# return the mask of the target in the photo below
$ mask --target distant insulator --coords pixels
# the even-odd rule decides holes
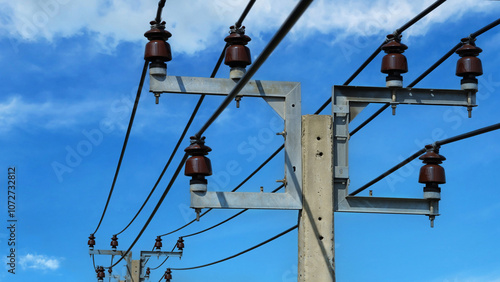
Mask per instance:
[[[172,272],[170,268],[168,268],[165,273],[164,277],[166,281],[170,281],[172,278],[171,272],[172,274]]]
[[[478,81],[476,77],[482,75],[483,73],[482,65],[481,60],[477,57],[483,50],[475,45],[475,39],[468,38],[464,38],[461,40],[463,45],[456,52],[461,58],[458,60],[456,68],[456,75],[462,77],[461,84],[461,89],[472,90],[478,90]]]
[[[383,57],[382,62],[381,72],[388,74],[386,81],[386,87],[403,87],[403,78],[400,74],[408,72],[408,68],[407,61],[406,57],[402,54],[408,47],[401,43],[401,35],[396,36],[393,34],[389,34],[387,37],[388,42],[381,47],[387,54]]]
[[[165,22],[158,23],[155,21],[150,21],[151,29],[143,35],[151,41],[146,44],[144,59],[147,61],[151,62],[150,67],[150,74],[157,75],[166,75],[166,66],[165,62],[172,60],[170,44],[166,41],[173,35],[165,29]]]
[[[118,240],[117,235],[113,235],[112,238],[110,245],[111,245],[112,249],[116,249],[118,245],[118,241],[116,240]]]
[[[177,249],[181,251],[182,251],[184,247],[185,247],[183,238],[181,237],[180,236],[177,242]]]
[[[92,251],[94,248],[95,243],[96,245],[95,238],[94,234],[90,234],[88,242],[89,247]]]
[[[421,167],[420,172],[419,179],[419,183],[426,184],[424,188],[424,198],[431,198],[440,199],[440,194],[441,190],[438,185],[446,183],[445,174],[444,168],[440,165],[446,158],[439,154],[439,147],[431,145],[425,145],[426,153],[419,158],[422,160],[425,165]]]
[[[146,271],[145,278],[149,278],[150,274],[150,271],[151,273],[149,266]]]
[[[230,45],[226,48],[225,59],[225,64],[231,67],[230,74],[230,79],[239,79],[245,74],[246,70],[246,66],[252,64],[251,58],[250,49],[246,46],[251,39],[249,36],[245,35],[245,26],[240,27],[230,26],[230,35],[225,38],[225,41]]]
[[[162,241],[161,236],[156,236],[158,237],[154,240],[156,241],[154,246],[157,250],[161,250],[162,246]]]
[[[112,267],[109,267],[108,272],[110,276],[112,273]]]
[[[97,275],[98,281],[103,281],[105,277],[104,267],[100,266],[101,267],[98,267],[97,271]]]
[[[211,151],[211,147],[205,146],[205,137],[198,139],[194,136],[190,138],[191,145],[186,148],[185,150],[191,157],[187,159],[185,167],[185,175],[193,177],[190,181],[190,187],[191,191],[207,191],[207,181],[204,177],[212,175],[212,170],[210,158],[204,157]]]

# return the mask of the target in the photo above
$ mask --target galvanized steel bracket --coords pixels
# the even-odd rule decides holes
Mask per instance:
[[[302,173],[301,132],[301,99],[300,82],[284,82],[252,80],[240,91],[238,96],[247,97],[256,97],[264,99],[284,120],[286,136],[285,141],[285,177],[286,181],[284,193],[222,192],[199,192],[191,191],[191,207],[198,209],[202,208],[249,209],[280,209],[297,210],[302,209]],[[150,75],[150,92],[159,93],[199,94],[227,96],[237,83],[230,79],[171,76],[165,77]]]
[[[350,137],[348,127],[349,123],[370,103],[422,105],[435,105],[473,107],[477,106],[474,92],[462,90],[429,89],[407,88],[365,87],[353,86],[334,86],[332,90],[332,105],[334,138],[333,159],[335,167],[334,174],[334,182],[335,196],[334,211],[341,212],[412,214],[434,216],[439,215],[438,200],[430,199],[370,197],[348,196],[349,178],[348,173],[348,147]]]

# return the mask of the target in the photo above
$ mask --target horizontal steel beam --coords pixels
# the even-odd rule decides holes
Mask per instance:
[[[227,96],[230,91],[234,88],[237,83],[238,82],[230,79],[216,78],[188,77],[174,76],[161,77],[155,75],[150,75],[150,92],[161,93],[201,94],[210,95],[216,95]],[[277,97],[284,98],[293,90],[301,84],[297,82],[268,81],[256,80],[252,80],[239,92],[238,96],[269,97]]]
[[[98,255],[118,255],[123,256],[126,252],[127,251],[117,250],[89,250],[89,254]],[[131,252],[129,252],[128,255],[129,257],[131,254]]]
[[[337,212],[343,212],[374,213],[397,214],[430,215],[439,215],[438,205],[438,201],[434,200],[411,198],[398,198],[372,197],[348,196],[343,200],[339,199]]]
[[[465,106],[475,106],[475,93],[463,90],[437,89],[407,88],[368,87],[352,86],[334,86],[335,95],[335,99],[344,98],[350,102],[369,103],[393,103],[400,104],[423,105]],[[395,94],[395,100],[393,100],[393,91]]]
[[[302,209],[302,204],[301,200],[287,193],[263,193],[241,192],[191,192],[191,207],[196,208],[214,208],[237,209],[274,209],[297,210]]]
[[[156,257],[163,256],[176,257],[180,257],[182,256],[182,252],[171,252],[153,251],[141,251],[141,258],[145,258],[149,257],[158,256]]]

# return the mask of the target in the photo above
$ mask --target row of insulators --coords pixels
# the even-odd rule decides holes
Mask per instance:
[[[161,236],[157,236],[155,240],[154,248],[157,250],[161,250],[162,245],[162,241]],[[92,251],[96,243],[94,234],[90,234],[88,242],[89,247]],[[176,246],[178,250],[182,251],[185,246],[184,241],[182,237],[179,237],[178,242],[177,240]],[[117,235],[113,235],[112,238],[110,245],[115,251],[118,245],[118,240]]]
[[[165,29],[165,22],[158,23],[155,21],[150,21],[151,29],[143,35],[150,41],[146,45],[144,59],[150,63],[150,72],[153,74],[159,74],[166,75],[166,63],[172,59],[171,47],[167,40],[173,35]],[[252,63],[250,51],[248,47],[246,46],[251,39],[249,36],[245,35],[245,26],[238,27],[236,26],[231,26],[229,34],[225,39],[227,46],[225,53],[225,59],[224,63],[230,67],[231,69],[230,77],[234,79],[240,79],[245,72],[245,68]]]
[[[402,87],[402,78],[401,74],[408,72],[408,66],[406,57],[403,54],[408,47],[401,43],[401,35],[389,34],[385,43],[381,48],[386,54],[382,60],[381,72],[387,74],[386,83],[387,87]],[[240,78],[245,71],[245,68],[252,63],[250,51],[247,45],[251,38],[245,34],[245,27],[230,26],[230,34],[225,39],[228,45],[226,49],[224,63],[231,68],[230,78]],[[481,60],[477,57],[483,50],[475,45],[475,39],[471,38],[462,38],[462,45],[456,52],[461,58],[458,60],[456,68],[456,75],[462,77],[461,83],[463,89],[477,89],[477,76],[483,75]],[[171,33],[165,30],[165,22],[158,23],[152,20],[150,30],[144,34],[151,41],[146,44],[145,56],[145,60],[151,62],[150,69],[160,68],[165,69],[164,75],[166,75],[166,62],[172,59],[171,49],[167,40],[172,36]]]
[[[386,54],[382,60],[381,72],[387,74],[386,83],[387,87],[402,87],[402,78],[401,74],[408,72],[408,67],[407,60],[403,53],[408,48],[406,45],[401,43],[401,35],[391,34],[387,36],[387,41],[381,48]],[[483,74],[481,60],[477,57],[483,50],[475,45],[475,39],[469,38],[464,38],[461,40],[462,46],[455,52],[461,57],[458,61],[456,67],[456,75],[462,77],[461,84],[463,89],[472,89],[477,90],[477,85],[478,81],[476,77]]]

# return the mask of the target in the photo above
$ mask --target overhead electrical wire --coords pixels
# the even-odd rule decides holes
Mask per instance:
[[[147,71],[148,64],[147,60],[144,64],[142,73],[134,104],[131,115],[129,123],[122,148],[118,163],[108,197],[105,206],[98,224],[93,234],[97,232],[102,222],[106,212],[112,195],[115,187],[116,182],[120,169],[124,155],[128,142],[128,141],[135,117],[143,86]]]
[[[120,169],[123,158],[127,145],[130,134],[132,128],[141,94],[147,72],[147,68],[150,62],[145,61],[140,81],[130,119],[125,138],[115,173],[113,180],[107,200],[102,214],[98,224],[93,234],[97,232],[101,224],[107,210],[111,197],[113,193],[116,182]],[[160,0],[158,4],[157,14],[155,20],[158,24],[161,22],[161,15],[163,7],[165,6],[166,0]]]
[[[181,268],[171,268],[171,270],[179,271],[184,270],[188,270],[197,269],[217,264],[237,257],[248,252],[253,250],[270,242],[288,233],[297,228],[298,228],[298,225],[296,225],[292,227],[260,243],[250,248],[231,256],[214,262],[198,266],[193,267]]]
[[[448,52],[425,71],[411,83],[406,88],[412,88],[445,61],[455,53],[455,51],[459,49],[464,43],[460,42],[449,50]],[[387,103],[374,113],[368,118],[359,125],[353,130],[350,132],[350,136],[354,135],[357,132],[382,113],[385,109],[389,108],[390,104],[391,103]],[[498,19],[487,25],[475,32],[470,34],[468,38],[474,39],[493,28],[500,25],[500,19]]]
[[[424,148],[416,152],[409,157],[390,169],[371,181],[349,194],[349,196],[354,196],[376,183],[397,170],[407,164],[421,155],[427,150]],[[498,123],[462,134],[442,140],[433,143],[434,146],[439,146],[448,144],[479,135],[496,130],[500,129],[500,123]]]
[[[199,138],[234,98],[255,73],[262,65],[290,30],[307,8],[311,4],[312,0],[301,0],[296,6],[282,25],[258,57],[255,62],[235,86],[226,98],[202,127],[195,136]],[[185,153],[163,194],[143,227],[130,246],[121,257],[112,267],[118,264],[130,251],[137,242],[155,215],[175,181],[188,156],[187,153]]]
[[[190,127],[202,104],[204,100],[206,95],[202,94],[199,99],[191,115],[170,156],[155,184],[151,190],[149,194],[139,209],[129,223],[119,232],[115,234],[118,235],[125,231],[135,220],[141,212],[147,203],[159,184],[171,163],[176,154]],[[214,78],[216,75],[223,61],[226,49],[229,45],[226,43],[210,76],[210,78]],[[237,22],[240,26],[248,14],[256,0],[251,0],[247,5],[244,11]]]

